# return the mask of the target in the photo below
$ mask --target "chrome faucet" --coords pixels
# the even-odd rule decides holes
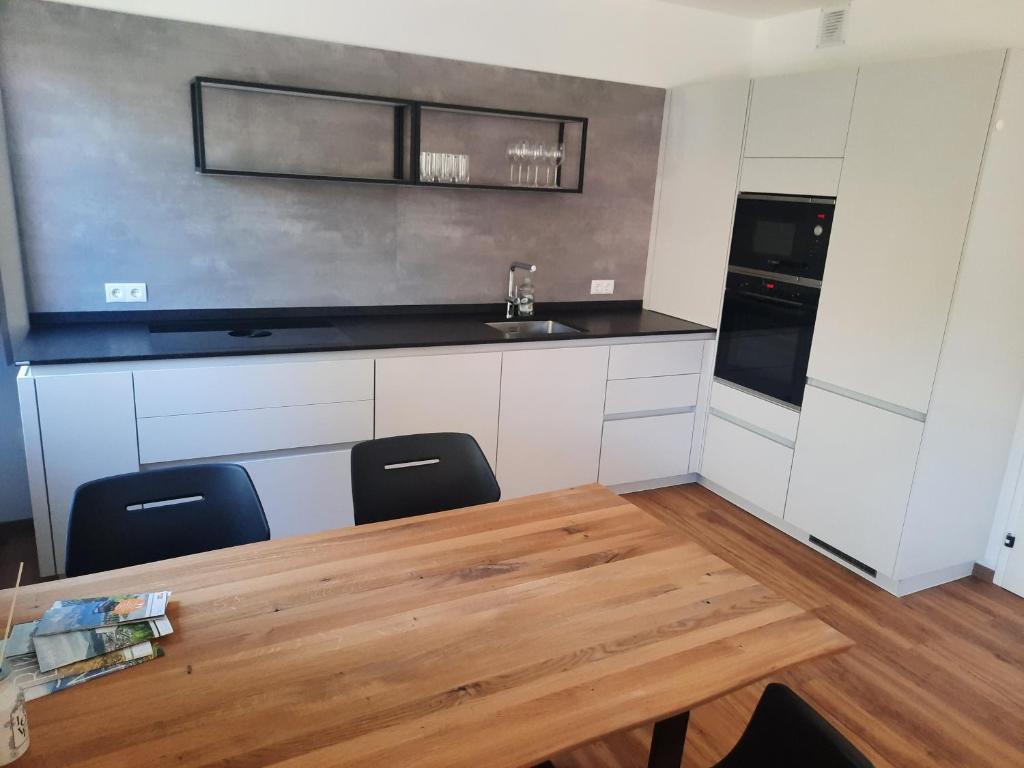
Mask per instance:
[[[510,264],[509,273],[508,294],[506,300],[506,319],[511,319],[517,314],[519,305],[518,286],[515,282],[515,270],[521,270],[526,271],[531,273],[536,271],[536,265],[515,261]]]

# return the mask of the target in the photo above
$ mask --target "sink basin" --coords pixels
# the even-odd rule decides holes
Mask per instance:
[[[507,335],[521,336],[534,335],[540,336],[557,334],[578,333],[584,332],[580,329],[552,320],[523,320],[521,321],[506,321],[485,323],[490,327]]]

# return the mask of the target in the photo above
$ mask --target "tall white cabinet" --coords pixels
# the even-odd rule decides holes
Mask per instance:
[[[979,552],[977,515],[972,527],[968,508],[998,485],[991,471],[971,462],[972,446],[992,438],[991,424],[980,437],[962,408],[984,411],[988,377],[1011,373],[1013,396],[998,395],[1000,410],[1020,392],[1022,374],[993,355],[978,354],[990,329],[981,318],[1001,324],[1012,310],[992,303],[981,284],[1000,282],[1005,265],[1016,285],[1020,268],[1003,264],[991,251],[974,253],[981,209],[976,209],[971,239],[966,239],[1005,55],[1000,51],[861,67],[808,375],[784,520],[813,538],[811,542],[902,593],[968,573]],[[983,179],[978,202],[985,199]]]
[[[718,323],[725,269],[729,248],[750,83],[747,79],[682,87],[670,90],[658,212],[654,237],[654,257],[650,266],[650,292],[646,302],[647,308],[714,327]]]

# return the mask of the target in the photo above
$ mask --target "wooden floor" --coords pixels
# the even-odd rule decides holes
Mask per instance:
[[[715,554],[735,564],[797,604],[809,609],[858,643],[853,649],[774,677],[798,691],[862,749],[877,766],[979,768],[1024,766],[1024,599],[972,577],[898,600],[699,486],[690,485],[629,495],[634,503],[691,536]],[[745,724],[762,689],[763,682],[696,710],[691,717],[683,768],[701,768],[711,765],[731,747]],[[558,768],[644,768],[649,734],[642,729],[620,734],[554,760]],[[0,574],[6,578],[12,557],[34,557],[30,528],[0,528]],[[36,572],[34,560],[29,568],[31,581]]]

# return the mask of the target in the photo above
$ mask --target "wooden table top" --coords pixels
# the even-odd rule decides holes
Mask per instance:
[[[35,619],[56,599],[164,589],[174,590],[168,614],[176,632],[162,641],[167,656],[27,704],[32,748],[17,766],[383,766],[519,768],[618,730],[684,711],[789,666],[850,647],[845,636],[601,486],[593,485],[445,513],[262,543],[23,588],[15,621]],[[10,591],[0,592],[0,614],[6,614]]]

